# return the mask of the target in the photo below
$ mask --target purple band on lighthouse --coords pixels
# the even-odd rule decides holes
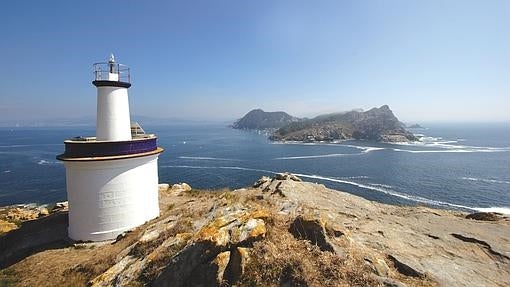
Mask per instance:
[[[107,86],[114,87],[118,87],[127,88],[131,87],[131,83],[127,82],[118,81],[104,80],[95,80],[91,83],[97,87]]]
[[[154,138],[141,139],[129,141],[109,142],[99,142],[93,141],[89,142],[83,141],[65,141],[65,153],[59,156],[63,158],[76,158],[99,157],[111,156],[128,155],[132,155],[140,153],[144,153],[154,151],[157,149],[157,137],[152,137]]]

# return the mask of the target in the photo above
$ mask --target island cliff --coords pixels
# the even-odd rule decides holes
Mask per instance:
[[[67,216],[65,204],[51,211],[28,216],[25,222],[18,214],[26,214],[15,208],[0,209],[1,220],[14,222],[19,228],[3,234],[0,238],[0,285],[21,286],[296,286],[507,286],[510,281],[510,220],[497,214],[473,214],[420,207],[404,207],[375,203],[353,195],[327,188],[320,184],[305,182],[291,174],[276,174],[273,178],[263,177],[251,187],[236,190],[198,191],[185,184],[160,184],[160,216],[108,242],[90,243],[71,242],[66,238]]]

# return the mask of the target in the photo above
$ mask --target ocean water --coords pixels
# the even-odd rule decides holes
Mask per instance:
[[[219,124],[192,124],[194,125],[144,126],[145,130],[158,134],[159,145],[167,150],[160,156],[159,167],[160,182],[186,182],[197,188],[213,188],[229,187],[233,189],[248,186],[262,176],[285,171],[294,173],[308,181],[316,182],[369,199],[385,203],[404,205],[415,205],[419,204],[450,209],[496,211],[510,214],[510,125],[496,124],[431,125],[424,129],[411,130],[416,134],[423,134],[423,141],[415,144],[389,144],[352,140],[335,143],[275,143],[268,140],[266,135],[253,132],[234,130]],[[94,135],[94,128],[78,128],[28,129],[18,128],[12,129],[2,128],[0,140],[0,205],[23,203],[50,203],[66,199],[64,166],[54,158],[64,150],[63,140],[77,135]]]

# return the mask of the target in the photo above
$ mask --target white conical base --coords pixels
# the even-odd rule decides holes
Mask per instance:
[[[100,241],[114,239],[124,231],[131,229],[159,216],[158,191],[158,173],[157,164],[158,154],[135,158],[114,160],[81,162],[69,161],[64,162],[66,169],[67,190],[69,205],[69,227],[68,232],[71,239],[83,241]]]

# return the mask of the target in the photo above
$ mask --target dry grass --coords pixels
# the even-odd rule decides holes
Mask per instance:
[[[169,204],[167,207],[167,211],[171,211],[175,206],[175,204],[173,203]]]
[[[89,260],[71,269],[66,270],[64,273],[67,282],[72,282],[78,286],[81,284],[82,286],[86,285],[89,280],[105,272],[110,267],[115,264],[115,255],[111,254],[106,256],[102,256],[98,258],[94,258],[93,260]]]
[[[347,240],[339,240],[337,245],[346,253],[341,256],[327,251],[321,251],[319,247],[307,240],[296,239],[289,231],[289,226],[294,218],[274,213],[265,219],[267,231],[265,239],[254,243],[249,252],[250,258],[243,274],[235,286],[280,286],[284,284],[291,286],[381,286],[371,276],[373,271],[364,260],[365,253],[347,244]],[[277,210],[275,202],[260,197],[258,192],[250,190],[240,193],[234,192],[227,189],[217,190],[192,190],[180,196],[169,196],[160,201],[162,214],[157,220],[164,220],[173,226],[159,235],[157,239],[149,242],[137,243],[129,254],[141,258],[151,255],[140,277],[129,285],[134,287],[150,285],[171,261],[174,256],[186,246],[186,240],[165,248],[161,247],[162,243],[178,234],[193,234],[196,223],[207,218],[216,207],[233,205],[247,207],[254,210]],[[147,227],[155,220],[129,233],[124,238],[116,243],[92,248],[68,248],[56,250],[48,250],[31,256],[25,260],[5,270],[0,270],[0,287],[16,285],[29,286],[86,286],[89,281],[104,272],[113,265],[119,252],[136,242]],[[394,278],[410,286],[435,286],[435,283],[427,279],[412,278],[396,273]],[[47,280],[48,274],[52,274],[53,280]]]
[[[285,282],[293,286],[379,286],[377,282],[370,278],[370,269],[364,262],[363,257],[353,253],[344,258],[330,252],[324,252],[306,240],[298,240],[288,232],[289,221],[283,218],[274,218],[274,222],[268,227],[268,235],[266,240],[255,243],[250,253],[250,260],[246,268],[246,272],[239,282],[241,286],[279,286]]]
[[[161,252],[159,252],[155,258],[153,258],[145,268],[142,273],[139,279],[139,283],[145,286],[157,278],[168,264],[173,257],[175,255],[186,246],[186,242],[181,242],[181,244],[173,245],[166,248]]]

